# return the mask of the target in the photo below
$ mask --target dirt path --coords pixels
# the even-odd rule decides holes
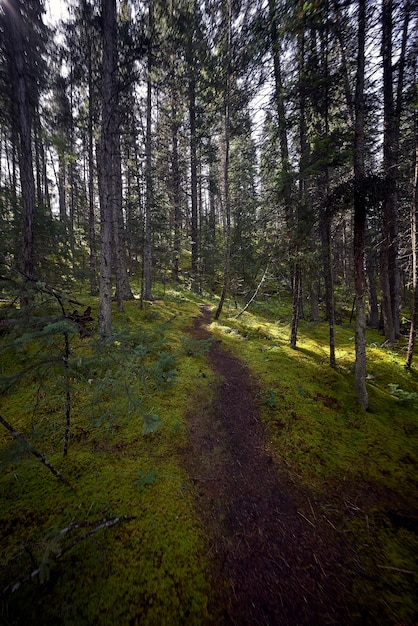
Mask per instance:
[[[280,476],[277,467],[266,452],[264,433],[259,418],[256,383],[244,365],[225,350],[220,342],[213,342],[209,354],[209,363],[222,380],[215,391],[215,400],[189,415],[189,434],[190,446],[187,452],[187,466],[196,486],[197,504],[208,532],[208,549],[214,564],[212,575],[215,605],[211,608],[214,624],[258,625],[337,624],[353,623],[346,613],[337,534],[315,511],[310,500],[285,478]],[[202,316],[195,319],[192,333],[195,338],[206,339],[211,336],[205,325],[210,321],[210,309],[202,306]]]

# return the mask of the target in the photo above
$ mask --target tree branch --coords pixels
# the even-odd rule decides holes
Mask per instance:
[[[18,440],[22,442],[29,452],[37,458],[50,470],[61,482],[67,486],[72,487],[68,480],[57,470],[56,470],[44,456],[18,432],[13,428],[13,426],[2,417],[0,415],[0,423],[12,434],[13,438]]]
[[[117,524],[125,521],[129,521],[136,518],[125,515],[112,518],[104,518],[95,522],[86,522],[82,524],[71,524],[60,531],[59,530],[58,536],[63,535],[72,530],[77,530],[81,527],[86,526],[94,526],[93,528],[77,538],[55,555],[54,560],[57,561],[66,553],[76,545],[95,533],[105,528],[109,528]],[[30,574],[3,589],[2,594],[3,596],[12,594],[18,590],[22,585],[38,576],[41,571],[41,567],[36,567]]]

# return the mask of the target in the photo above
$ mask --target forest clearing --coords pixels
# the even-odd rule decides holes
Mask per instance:
[[[418,626],[418,376],[416,348],[418,321],[418,3],[405,0],[0,0],[0,623],[6,626],[208,625],[291,626],[316,624]]]
[[[213,321],[210,301],[203,307],[189,291],[168,289],[152,303],[128,302],[124,313],[116,313],[114,337],[104,346],[93,337],[81,339],[78,332],[71,333],[70,379],[71,419],[68,452],[62,455],[68,391],[61,355],[65,350],[64,330],[57,326],[34,337],[2,337],[2,386],[13,381],[15,388],[2,393],[2,414],[24,438],[39,450],[71,486],[59,480],[20,442],[3,429],[1,441],[2,622],[6,624],[332,624],[415,624],[417,617],[417,375],[403,367],[404,348],[387,349],[377,331],[370,332],[370,410],[358,408],[353,391],[353,325],[345,316],[338,330],[338,366],[331,369],[326,357],[327,323],[302,322],[300,349],[292,350],[288,343],[290,302],[263,298],[236,320],[237,310],[229,304],[221,324]]]

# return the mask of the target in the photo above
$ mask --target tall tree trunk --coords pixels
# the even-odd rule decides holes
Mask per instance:
[[[414,127],[415,145],[413,189],[411,211],[411,229],[412,249],[413,271],[413,304],[412,311],[410,332],[405,367],[410,370],[412,362],[413,354],[416,340],[418,325],[418,115],[415,113]]]
[[[144,233],[143,260],[143,299],[148,300],[153,300],[152,289],[152,220],[154,196],[153,191],[152,160],[152,81],[153,59],[152,45],[154,25],[153,24],[153,1],[149,0],[148,15],[149,42],[147,62],[147,94],[146,117],[146,125],[145,156],[146,160],[145,169],[146,193]]]
[[[193,25],[190,31],[190,36],[187,43],[188,71],[188,100],[190,131],[190,174],[191,196],[191,258],[192,288],[196,293],[199,289],[199,233],[198,206],[197,149],[196,105],[196,62],[194,57],[193,40],[193,34],[195,29],[196,11],[196,1],[193,4]]]
[[[307,138],[306,109],[306,102],[305,87],[303,79],[305,60],[305,33],[303,27],[298,36],[299,60],[299,106],[300,104],[299,121],[300,159],[299,168],[300,172],[299,189],[299,205],[298,212],[290,226],[289,234],[290,246],[289,252],[290,256],[292,271],[292,317],[291,324],[290,347],[295,350],[297,346],[297,336],[299,319],[303,313],[302,302],[302,277],[301,254],[300,248],[301,244],[301,226],[299,218],[303,207],[306,207],[310,201],[308,190],[308,179],[306,175],[306,168],[308,167],[310,156],[309,146]]]
[[[364,236],[366,220],[365,181],[365,143],[364,124],[365,116],[364,101],[365,55],[366,7],[366,0],[358,0],[358,50],[355,101],[354,177],[354,246],[356,319],[355,348],[356,353],[355,364],[355,384],[358,404],[364,409],[368,409],[368,395],[366,387],[366,312],[365,297],[366,291],[364,267]]]
[[[99,324],[99,336],[103,339],[111,335],[112,269],[112,228],[114,191],[115,193],[113,158],[114,146],[113,129],[115,110],[115,47],[116,25],[116,0],[102,0],[103,55],[103,91],[102,122],[100,142],[98,149],[99,192],[101,211],[101,252],[100,275]]]
[[[177,95],[173,89],[172,98],[171,115],[172,119],[171,126],[172,154],[172,200],[174,212],[173,218],[174,222],[174,234],[172,268],[172,277],[174,281],[179,281],[179,266],[181,242],[181,216],[180,175],[179,160],[178,137],[179,125],[177,107]]]
[[[113,236],[116,282],[116,298],[119,310],[123,311],[123,301],[133,299],[133,294],[130,287],[127,268],[126,247],[126,238],[123,211],[122,207],[123,199],[121,161],[121,152],[119,126],[120,126],[118,104],[116,104],[115,121],[115,126],[113,136],[114,159],[113,164],[114,186],[113,219]]]
[[[21,266],[23,273],[30,278],[34,277],[35,267],[34,232],[36,198],[33,165],[32,138],[32,119],[33,109],[30,103],[29,88],[27,82],[28,73],[27,66],[28,53],[24,31],[23,19],[19,4],[16,0],[11,0],[3,6],[8,30],[6,41],[7,42],[12,85],[17,109],[16,114],[13,118],[19,140],[19,164],[23,211],[22,227],[23,239]],[[25,298],[22,303],[27,305],[28,301]]]
[[[273,59],[275,104],[277,109],[280,152],[283,184],[281,191],[284,200],[286,225],[289,231],[289,236],[292,231],[293,225],[291,194],[292,183],[291,179],[288,142],[283,80],[282,80],[281,57],[280,43],[277,24],[277,16],[275,4],[275,0],[269,0],[269,10],[270,32]]]
[[[91,295],[97,295],[98,291],[97,278],[97,260],[96,237],[96,227],[94,205],[94,138],[93,140],[94,124],[93,93],[93,78],[91,42],[88,39],[88,56],[87,60],[88,66],[88,92],[89,96],[88,103],[88,203],[89,211],[88,215],[89,221],[89,247],[90,291]]]
[[[383,152],[383,166],[386,185],[382,211],[383,215],[383,231],[381,257],[382,295],[382,303],[385,337],[391,346],[400,335],[400,293],[399,246],[397,195],[400,120],[402,105],[402,95],[405,61],[406,46],[409,18],[409,2],[406,2],[405,7],[401,49],[398,64],[398,80],[395,101],[394,92],[392,51],[393,23],[393,0],[382,0],[382,48],[383,70],[383,103],[384,125]]]
[[[335,347],[335,309],[334,284],[332,262],[331,231],[331,217],[327,205],[327,199],[329,191],[329,168],[327,162],[328,154],[323,155],[324,161],[323,172],[320,176],[321,205],[320,222],[320,226],[322,246],[322,254],[325,288],[325,294],[327,318],[329,326],[329,359],[331,368],[336,366]],[[325,138],[329,138],[329,96],[328,87],[329,79],[328,75],[329,71],[328,66],[328,26],[327,26],[321,39],[322,61],[324,69],[322,73],[325,81],[325,92],[322,107],[322,114],[324,126],[324,134]]]
[[[336,366],[335,349],[335,315],[334,292],[334,284],[332,266],[331,231],[330,218],[326,207],[321,208],[320,224],[322,259],[323,270],[324,274],[325,290],[326,317],[329,325],[329,360],[331,368]]]
[[[232,20],[231,7],[231,0],[226,0],[226,26],[227,30],[225,75],[224,112],[224,152],[223,175],[224,199],[225,223],[225,261],[223,282],[220,299],[214,318],[216,321],[220,317],[227,291],[229,287],[230,277],[231,237],[231,212],[230,201],[229,178],[230,140],[230,117],[231,59]]]

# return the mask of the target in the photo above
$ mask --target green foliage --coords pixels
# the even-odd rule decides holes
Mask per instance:
[[[142,435],[146,435],[154,433],[157,431],[161,423],[160,417],[157,415],[151,413],[147,413],[143,415],[143,427],[141,431]]]
[[[262,399],[264,403],[265,404],[271,408],[275,408],[277,407],[278,397],[277,391],[275,389],[269,388],[266,392],[262,397]]]
[[[406,391],[400,388],[398,384],[390,383],[388,386],[390,390],[390,394],[395,397],[399,399],[399,401],[404,402],[409,402],[416,403],[418,400],[418,393],[416,392]]]
[[[141,490],[147,485],[152,485],[155,481],[157,476],[157,472],[158,471],[154,470],[148,473],[143,470],[139,470],[138,473],[139,478],[136,484],[137,488]]]

